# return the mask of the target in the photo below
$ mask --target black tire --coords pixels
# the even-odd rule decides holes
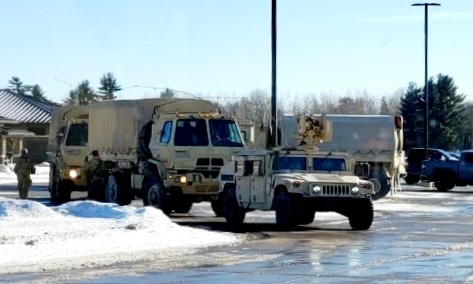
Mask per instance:
[[[60,180],[53,182],[53,187],[51,190],[51,195],[52,203],[55,204],[61,204],[69,202],[71,199],[71,192],[69,187],[67,187],[62,179],[58,179]]]
[[[225,192],[223,204],[223,214],[225,218],[227,223],[233,226],[241,225],[244,221],[246,214],[245,210],[239,206],[236,196],[236,191],[234,187],[229,187]]]
[[[441,174],[437,174],[435,179],[434,184],[438,191],[441,192],[446,192],[454,188],[455,187],[455,183],[456,177],[452,174],[453,175],[449,175],[446,173],[439,173]]]
[[[298,214],[296,218],[296,222],[294,222],[298,225],[308,225],[314,222],[316,212],[312,210],[301,210]]]
[[[407,174],[404,178],[404,179],[406,183],[406,184],[410,185],[417,184],[420,180],[420,175],[416,174]]]
[[[291,201],[288,194],[285,190],[281,190],[276,193],[274,198],[276,215],[276,225],[283,229],[287,229],[295,225],[296,225],[297,221],[291,206]]]
[[[172,212],[172,208],[170,207],[169,200],[166,198],[163,184],[162,184],[161,180],[155,177],[148,177],[144,179],[143,188],[144,189],[143,196],[143,202],[144,206],[152,206],[161,210],[164,214],[168,215]]]
[[[211,201],[211,207],[213,211],[217,217],[222,217],[224,216],[223,209],[224,198],[225,198],[223,194],[219,194],[218,199],[214,200]]]
[[[373,204],[371,198],[362,198],[358,199],[352,199],[350,203],[349,217],[348,215],[350,225],[353,230],[368,230],[371,226],[373,222],[374,216],[374,211]]]
[[[120,172],[114,172],[113,174],[109,174],[105,183],[103,194],[104,192],[103,200],[108,203],[116,203],[122,206],[131,204],[132,200],[133,200],[131,190],[124,182],[124,174]]]
[[[179,213],[183,213],[181,214],[187,213],[190,211],[193,205],[193,201],[188,199],[184,199],[180,201],[176,201],[177,203],[174,209],[174,212]]]
[[[380,169],[381,170],[376,170],[371,173],[371,175],[368,180],[374,183],[375,187],[379,186],[379,190],[373,195],[371,196],[373,201],[374,200],[378,200],[384,198],[389,193],[390,189],[390,187],[388,179],[385,173]]]
[[[49,189],[50,193],[51,201],[53,204],[60,204],[58,191],[57,187],[57,183],[56,181],[52,181],[50,184]]]

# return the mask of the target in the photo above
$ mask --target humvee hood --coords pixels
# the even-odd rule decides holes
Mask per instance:
[[[356,176],[345,176],[336,174],[302,173],[289,173],[287,174],[279,174],[280,178],[286,178],[292,180],[303,180],[307,182],[333,183],[347,183],[356,184],[362,181]]]

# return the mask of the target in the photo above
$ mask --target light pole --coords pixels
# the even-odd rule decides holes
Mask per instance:
[[[73,87],[73,85],[67,82],[57,78],[54,78],[54,80],[55,80],[62,83],[67,85],[70,86],[70,91],[72,91]],[[77,93],[76,100],[77,105],[79,105],[79,97]]]
[[[270,143],[267,143],[272,147],[278,147],[277,114],[277,107],[276,78],[276,67],[277,59],[276,55],[277,39],[277,27],[276,23],[277,17],[277,0],[272,0],[271,26],[271,39],[272,61],[272,70],[271,93],[271,112],[270,118],[271,128]]]
[[[438,3],[415,3],[410,6],[424,6],[425,11],[424,22],[425,49],[425,64],[424,85],[425,103],[424,126],[424,136],[425,158],[427,161],[428,157],[428,146],[429,112],[429,99],[428,76],[428,6],[442,6]]]

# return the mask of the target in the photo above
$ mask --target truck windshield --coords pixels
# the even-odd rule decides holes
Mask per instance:
[[[208,146],[209,142],[208,139],[206,121],[203,119],[178,119],[177,122],[175,131],[174,144],[176,146]]]
[[[87,146],[88,140],[88,124],[86,123],[74,123],[69,126],[69,129],[67,133],[67,137],[65,141],[65,145],[68,146]]]
[[[283,156],[279,158],[278,165],[279,170],[304,171],[306,170],[307,166],[307,162],[306,157],[305,157],[284,156]]]
[[[338,171],[336,172],[342,171],[342,172],[346,171],[346,166],[345,159],[337,158],[333,158],[315,157],[317,158],[313,158],[313,170],[316,171]]]
[[[242,140],[241,135],[236,124],[234,120],[214,119],[210,119],[209,122],[210,133],[212,145],[218,147],[243,147],[244,145]]]

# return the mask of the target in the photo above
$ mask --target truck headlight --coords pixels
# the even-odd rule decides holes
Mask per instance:
[[[179,180],[180,182],[184,184],[187,183],[187,177],[185,176],[181,176]]]
[[[357,194],[359,192],[359,188],[357,187],[353,187],[351,190],[351,191],[353,194]]]
[[[313,193],[316,194],[320,193],[321,189],[320,186],[314,186],[312,189]]]
[[[70,170],[68,175],[72,178],[76,178],[78,176],[78,172],[75,170]]]

